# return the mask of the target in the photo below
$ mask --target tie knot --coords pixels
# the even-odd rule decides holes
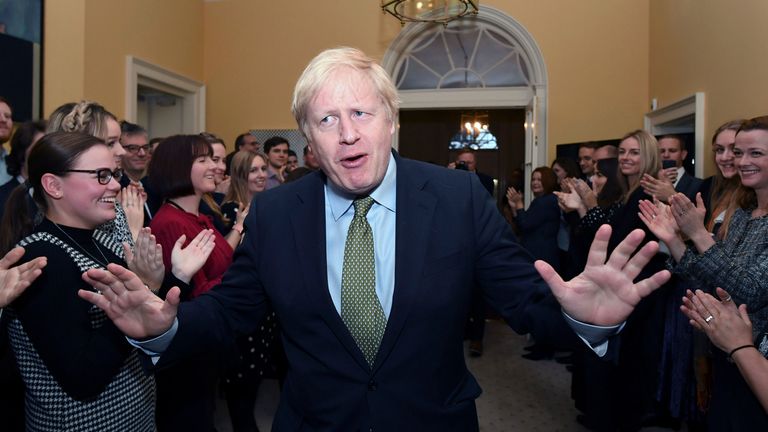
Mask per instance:
[[[354,200],[353,204],[355,208],[355,212],[354,216],[355,218],[360,217],[365,218],[368,212],[372,206],[374,202],[373,198],[369,196],[367,196]]]

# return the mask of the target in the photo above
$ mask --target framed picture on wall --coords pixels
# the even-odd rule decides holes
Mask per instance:
[[[15,122],[37,119],[41,117],[42,101],[42,63],[43,17],[44,0],[0,0],[0,56],[2,63],[0,70],[0,95],[11,103],[13,110],[13,118]]]

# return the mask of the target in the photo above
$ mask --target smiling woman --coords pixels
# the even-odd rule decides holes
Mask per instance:
[[[95,228],[115,217],[115,197],[121,186],[117,181],[120,174],[110,151],[101,139],[81,133],[54,132],[45,136],[33,147],[28,160],[28,183],[18,187],[9,199],[7,215],[14,215],[11,244],[18,242],[27,249],[21,263],[43,256],[48,258],[48,265],[43,274],[6,310],[10,318],[8,333],[20,372],[25,383],[27,428],[34,430],[125,430],[154,431],[154,383],[151,377],[142,373],[138,355],[100,309],[94,309],[77,297],[78,290],[93,290],[80,277],[88,269],[106,267],[108,263],[126,264],[118,255],[120,245],[104,234],[95,234]],[[27,200],[30,189],[44,217],[37,225],[32,224],[35,208],[28,207]]]
[[[204,293],[221,282],[221,278],[232,261],[233,250],[226,240],[214,227],[211,217],[199,212],[202,196],[215,190],[216,163],[212,159],[214,153],[210,144],[201,135],[177,135],[164,139],[154,151],[148,174],[151,188],[165,201],[152,220],[150,227],[162,249],[166,269],[171,268],[172,260],[171,254],[174,244],[182,237],[185,246],[203,230],[209,230],[213,233],[215,245],[205,264],[192,276],[191,289],[181,291],[181,301],[189,300]],[[158,430],[213,430],[213,411],[217,371],[206,357],[199,357],[155,374],[158,387],[157,418]]]

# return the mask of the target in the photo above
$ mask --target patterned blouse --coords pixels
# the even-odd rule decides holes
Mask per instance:
[[[9,316],[8,331],[11,344],[25,387],[26,430],[39,431],[125,431],[154,432],[155,380],[143,370],[137,352],[101,310],[78,297],[77,290],[90,288],[81,278],[81,273],[91,268],[104,268],[106,261],[122,263],[116,256],[123,248],[103,233],[57,225],[46,219],[27,237],[19,243],[26,251],[23,262],[38,256],[48,256],[49,262],[46,271],[17,299],[6,310]]]
[[[700,254],[692,247],[688,247],[680,261],[671,270],[685,278],[698,281],[712,291],[718,286],[729,292],[737,304],[746,304],[753,324],[753,336],[764,356],[768,356],[768,279],[768,216],[751,218],[752,209],[738,209],[731,219],[727,237]]]

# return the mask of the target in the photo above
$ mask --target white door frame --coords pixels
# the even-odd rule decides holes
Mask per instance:
[[[696,177],[704,178],[705,138],[705,95],[702,91],[645,114],[644,119],[644,129],[654,135],[685,133],[694,132],[695,144],[694,164]]]
[[[530,197],[530,176],[533,169],[548,162],[547,127],[547,72],[541,51],[530,33],[519,23],[507,14],[492,7],[481,6],[479,14],[474,18],[515,39],[530,60],[530,86],[524,87],[474,89],[436,89],[399,91],[402,109],[520,108],[526,110],[525,157],[525,181],[526,197]],[[388,48],[382,60],[382,66],[392,77],[396,77],[404,58],[430,24],[412,23],[405,26]],[[398,149],[398,133],[393,137],[393,148]]]
[[[139,85],[161,91],[182,98],[183,114],[183,133],[194,134],[205,131],[205,104],[206,88],[204,84],[191,79],[141,59],[128,55],[126,59],[125,119],[132,122],[137,120],[137,98]]]

